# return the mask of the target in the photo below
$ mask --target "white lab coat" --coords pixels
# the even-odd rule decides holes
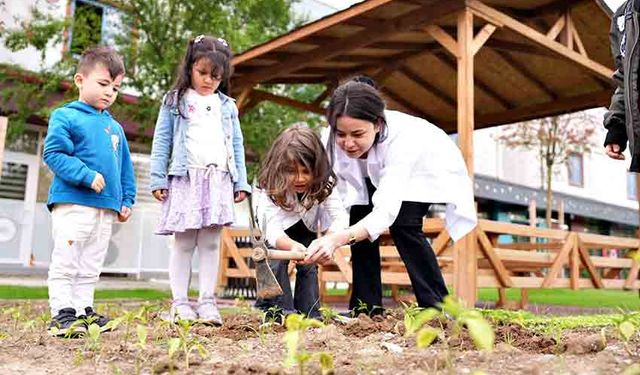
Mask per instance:
[[[403,201],[408,201],[446,204],[446,228],[454,241],[459,239],[472,230],[477,223],[472,183],[459,149],[444,131],[423,119],[395,111],[386,110],[385,115],[388,127],[388,134],[386,139],[369,150],[366,161],[366,172],[358,164],[358,160],[350,158],[335,144],[334,170],[340,179],[337,187],[345,206],[368,204],[368,194],[364,178],[369,177],[376,190],[372,198],[374,209],[362,221],[369,234],[371,240],[375,240],[383,232],[395,221]]]
[[[313,205],[308,211],[299,203],[295,205],[293,211],[287,211],[277,206],[273,202],[262,189],[254,188],[253,198],[254,206],[254,210],[260,229],[264,231],[265,238],[270,246],[275,247],[277,239],[286,235],[285,230],[289,228],[301,220],[310,231],[315,232],[336,231],[344,229],[348,227],[348,214],[339,197],[338,191],[334,190],[322,203]]]

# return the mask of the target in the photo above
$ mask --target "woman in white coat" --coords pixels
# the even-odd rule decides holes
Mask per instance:
[[[372,84],[353,80],[338,87],[333,93],[327,112],[330,129],[328,148],[334,170],[339,178],[337,187],[346,206],[350,208],[350,227],[327,235],[312,242],[308,248],[307,261],[323,263],[331,260],[336,248],[351,244],[353,273],[350,308],[353,312],[382,313],[381,269],[378,236],[388,228],[401,257],[406,266],[419,306],[424,307],[436,306],[448,294],[437,259],[422,230],[422,220],[432,203],[446,204],[446,227],[452,239],[457,240],[472,230],[477,223],[472,186],[463,158],[457,146],[441,129],[422,119],[399,112],[386,110],[384,100]]]

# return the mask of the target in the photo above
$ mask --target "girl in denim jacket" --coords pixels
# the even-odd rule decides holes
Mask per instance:
[[[154,197],[162,203],[162,213],[155,234],[175,235],[175,244],[169,257],[169,275],[173,301],[169,319],[197,320],[210,324],[221,325],[222,321],[214,297],[219,265],[219,248],[221,227],[233,223],[233,203],[243,201],[251,191],[247,182],[242,134],[234,101],[226,95],[232,70],[230,62],[233,53],[224,39],[201,35],[190,40],[173,89],[164,97],[155,128],[151,157],[151,190]],[[197,246],[199,255],[199,297],[196,311],[192,308],[187,295],[191,273],[192,254]]]

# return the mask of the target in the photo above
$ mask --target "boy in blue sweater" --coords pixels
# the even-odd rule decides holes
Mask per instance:
[[[96,47],[85,51],[80,58],[73,80],[79,91],[79,100],[66,104],[51,113],[44,149],[44,161],[55,175],[49,191],[48,206],[52,213],[52,235],[54,243],[48,277],[49,301],[52,319],[48,329],[51,335],[66,337],[82,335],[86,329],[84,321],[96,323],[104,331],[109,329],[108,318],[97,314],[93,307],[94,290],[100,274],[107,251],[112,231],[112,224],[115,218],[122,222],[129,218],[136,193],[135,175],[126,138],[121,126],[107,111],[117,97],[125,72],[122,58],[113,50],[107,47]]]

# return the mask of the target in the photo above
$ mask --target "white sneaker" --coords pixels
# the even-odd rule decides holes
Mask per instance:
[[[218,326],[222,326],[223,322],[215,300],[216,299],[205,299],[198,303],[197,309],[198,321],[205,324],[210,324]]]
[[[172,304],[170,314],[170,321],[177,322],[178,320],[193,321],[197,320],[197,316],[191,305],[188,301],[174,301]]]

